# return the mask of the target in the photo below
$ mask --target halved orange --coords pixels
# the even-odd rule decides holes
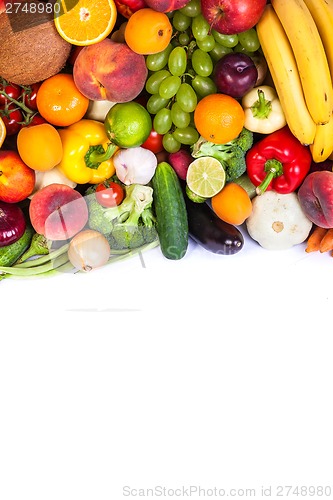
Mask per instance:
[[[0,118],[0,147],[1,147],[6,137],[6,127],[1,117]]]
[[[55,14],[54,18],[55,26],[61,37],[70,43],[74,45],[84,46],[93,44],[103,40],[110,34],[117,20],[117,9],[114,0],[79,0],[76,2],[67,2],[68,8],[66,5],[66,0],[57,0],[54,8]],[[73,7],[69,7],[72,3]]]

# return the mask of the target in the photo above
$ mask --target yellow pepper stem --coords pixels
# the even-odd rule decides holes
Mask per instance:
[[[93,150],[89,155],[89,163],[94,164],[98,164],[103,162],[106,161],[111,158],[117,149],[116,145],[112,143],[109,143],[107,148],[105,152],[103,153],[98,152],[98,150]]]

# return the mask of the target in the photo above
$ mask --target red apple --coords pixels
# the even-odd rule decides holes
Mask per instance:
[[[212,29],[220,33],[227,34],[227,35],[236,34],[247,30],[255,26],[261,17],[263,13],[266,4],[266,0],[201,0],[201,12],[203,16],[209,23]]]
[[[307,175],[298,191],[298,197],[303,211],[310,221],[311,221],[318,226],[325,228],[333,228],[333,171],[316,171]]]
[[[115,0],[115,4],[118,12],[124,17],[128,19],[134,12],[143,8],[147,7],[146,2],[143,0]]]
[[[50,240],[68,240],[81,230],[86,224],[88,220],[88,208],[84,197],[77,191],[67,185],[54,183],[47,186],[36,192],[31,200],[29,208],[29,214],[31,223],[36,232],[43,235]]]
[[[35,171],[30,168],[24,163],[19,155],[16,151],[8,150],[0,150],[0,200],[10,203],[15,203],[25,200],[32,192],[35,185]]]

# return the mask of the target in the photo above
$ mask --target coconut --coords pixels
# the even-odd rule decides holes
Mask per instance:
[[[13,83],[20,85],[29,85],[46,79],[58,73],[65,65],[70,53],[72,45],[63,39],[56,30],[53,18],[53,12],[47,12],[46,6],[54,5],[36,0],[26,0],[21,4],[17,3],[9,4],[11,11],[0,14],[0,76]],[[22,7],[17,8],[18,4]]]

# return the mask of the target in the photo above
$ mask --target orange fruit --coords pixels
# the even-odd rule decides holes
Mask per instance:
[[[53,125],[63,127],[68,126],[80,120],[85,114],[89,105],[89,99],[82,94],[75,85],[72,74],[59,73],[43,81],[39,89],[36,102],[38,110],[42,117],[48,122]]]
[[[55,127],[48,123],[43,123],[35,126],[21,128],[17,136],[17,146],[19,154],[24,163],[34,170],[42,171],[46,171],[50,170],[54,167],[61,161],[63,154],[62,142],[59,133]]]
[[[247,192],[243,187],[236,183],[231,182],[224,187],[220,192],[211,198],[212,209],[219,218],[228,223],[235,225],[241,225],[249,217],[252,212],[252,202]]]
[[[6,137],[6,127],[1,117],[0,118],[0,147],[1,147]]]
[[[111,32],[117,20],[117,9],[114,0],[80,0],[67,10],[65,0],[57,0],[54,7],[55,15],[54,20],[56,28],[61,37],[71,44],[82,46],[90,45],[98,42],[106,38]]]
[[[142,55],[154,54],[162,51],[169,45],[173,31],[171,23],[168,17],[165,13],[156,11],[150,8],[143,8],[133,13],[126,24],[124,35],[126,44],[135,52]]]
[[[213,93],[202,98],[198,103],[194,112],[194,123],[197,130],[202,137],[208,141],[218,144],[224,144],[236,138],[240,133],[244,125],[245,119],[244,111],[240,103],[234,98],[228,95],[220,93]]]

